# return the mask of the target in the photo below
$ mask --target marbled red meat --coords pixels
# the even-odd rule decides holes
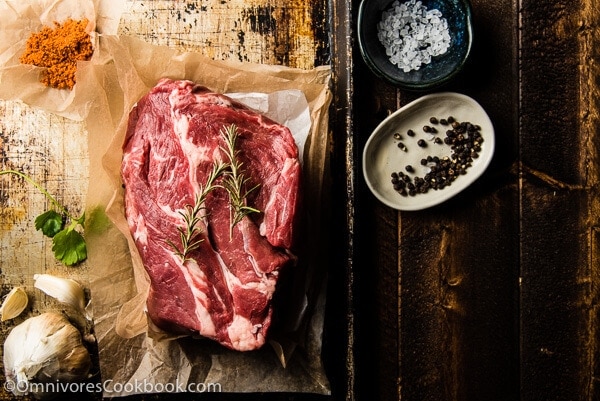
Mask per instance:
[[[189,82],[163,79],[131,110],[124,147],[122,176],[125,187],[125,211],[130,230],[151,283],[147,301],[148,314],[156,325],[167,330],[196,332],[235,350],[252,350],[262,346],[271,322],[273,297],[280,269],[294,262],[294,257],[291,251],[299,202],[301,173],[297,147],[289,130],[225,96]],[[224,144],[220,131],[233,124],[238,128],[238,160],[242,162],[249,186],[259,185],[247,198],[248,205],[261,211],[247,216],[230,231],[230,202],[226,191],[218,186],[208,194],[199,226],[203,240],[184,263],[169,243],[181,243],[177,228],[186,226],[181,213],[189,205],[193,205],[200,189],[206,182],[215,160],[227,161],[222,148]]]

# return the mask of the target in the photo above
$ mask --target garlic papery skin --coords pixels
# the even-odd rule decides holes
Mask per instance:
[[[91,364],[91,359],[88,351],[82,343],[81,334],[61,313],[48,312],[28,319],[11,330],[4,343],[4,354],[3,358],[6,381],[15,384],[10,387],[14,395],[25,395],[32,391],[37,398],[44,398],[47,394],[29,390],[41,390],[44,386],[30,386],[30,383],[75,382],[87,379]]]
[[[34,274],[34,287],[42,291],[48,295],[56,299],[60,302],[70,305],[85,314],[85,296],[83,287],[76,281],[68,278],[63,278],[47,274]]]
[[[0,308],[0,320],[3,321],[9,320],[19,316],[28,305],[29,300],[26,291],[21,287],[14,287],[6,296]]]

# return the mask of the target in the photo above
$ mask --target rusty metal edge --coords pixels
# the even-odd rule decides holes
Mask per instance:
[[[331,116],[333,140],[332,174],[333,178],[334,204],[341,206],[334,209],[334,221],[346,228],[344,235],[335,242],[343,251],[344,258],[340,258],[336,270],[344,272],[345,286],[345,348],[344,352],[345,364],[344,368],[345,383],[341,383],[337,393],[334,385],[334,399],[354,400],[358,398],[355,359],[356,346],[354,333],[356,328],[354,291],[355,285],[354,262],[356,251],[354,244],[354,215],[355,211],[354,194],[354,187],[357,170],[353,132],[353,17],[353,2],[349,1],[329,0],[330,35],[333,97]]]

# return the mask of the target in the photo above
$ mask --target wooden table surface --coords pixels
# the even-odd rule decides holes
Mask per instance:
[[[378,202],[367,190],[360,163],[363,146],[373,128],[389,113],[425,93],[400,91],[371,75],[356,47],[355,22],[359,1],[293,0],[193,0],[185,1],[127,0],[118,33],[179,49],[197,51],[214,58],[308,68],[329,63],[333,69],[331,123],[333,138],[331,171],[333,179],[331,210],[336,235],[331,240],[331,266],[323,358],[332,384],[332,397],[288,394],[263,394],[259,398],[278,400],[497,400],[598,400],[600,367],[598,298],[600,233],[598,80],[599,4],[594,0],[472,0],[475,43],[466,69],[443,89],[463,93],[475,98],[489,113],[496,131],[496,154],[486,173],[464,192],[444,204],[419,212],[397,212]],[[75,211],[85,203],[88,173],[86,133],[83,125],[12,101],[0,101],[0,167],[24,170]],[[14,284],[31,289],[35,272],[66,273],[85,280],[85,268],[64,268],[53,259],[51,245],[34,230],[32,219],[48,205],[42,196],[17,180],[0,179],[0,295],[6,294]],[[257,399],[256,395],[203,394],[202,399]],[[31,314],[53,305],[47,298],[35,300]],[[137,397],[133,399],[188,399],[187,395]],[[0,326],[3,339],[11,324],[6,322]],[[2,391],[0,399],[11,399],[10,394]]]
[[[460,77],[445,88],[472,96],[488,111],[496,130],[497,150],[489,170],[471,187],[445,204],[424,211],[398,213],[378,203],[366,190],[360,174],[359,154],[370,130],[390,111],[414,98],[418,94],[399,92],[371,78],[356,55],[354,75],[352,164],[354,168],[352,216],[354,220],[350,258],[354,275],[355,337],[354,359],[357,375],[355,393],[366,394],[375,386],[379,399],[432,400],[600,400],[598,335],[599,219],[598,49],[600,10],[596,1],[472,0],[475,44],[469,64]],[[366,379],[376,369],[375,381]]]

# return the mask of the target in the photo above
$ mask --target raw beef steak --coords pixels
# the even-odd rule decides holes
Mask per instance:
[[[297,147],[289,130],[225,96],[189,82],[163,79],[131,110],[124,147],[122,175],[125,186],[125,212],[131,233],[151,282],[147,303],[148,315],[157,326],[170,331],[196,332],[235,350],[251,350],[263,346],[273,311],[271,302],[280,269],[294,261],[291,250],[299,201],[300,170]],[[217,179],[214,189],[207,194],[196,228],[200,230],[195,239],[202,242],[183,259],[176,251],[182,242],[178,228],[185,231],[185,215],[206,183],[216,161],[228,162],[222,130],[233,125],[237,127],[238,137],[236,148],[248,189],[258,186],[246,196],[247,205],[260,211],[249,214],[231,228],[229,193],[221,186],[223,176]]]

